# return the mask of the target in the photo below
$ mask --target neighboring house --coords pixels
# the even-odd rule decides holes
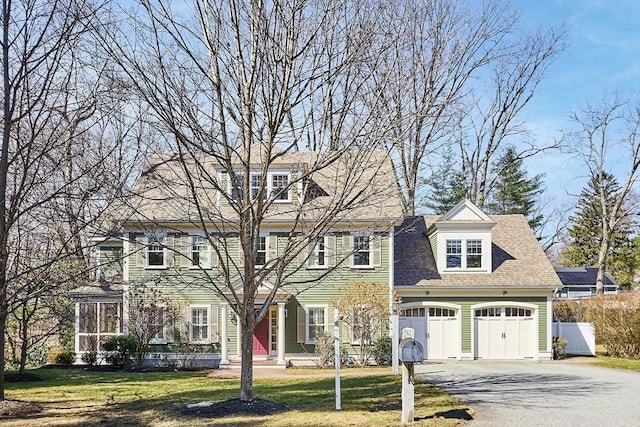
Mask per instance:
[[[239,321],[233,310],[234,292],[242,299],[242,287],[239,279],[233,289],[223,287],[221,256],[225,256],[227,265],[242,270],[243,254],[233,227],[234,213],[215,190],[206,189],[208,225],[225,253],[215,252],[204,237],[195,208],[184,198],[186,181],[181,165],[173,156],[155,156],[134,186],[128,205],[114,210],[109,217],[117,231],[98,245],[97,263],[100,267],[96,284],[77,288],[71,293],[76,305],[76,352],[79,356],[88,351],[99,351],[99,345],[112,336],[128,333],[130,298],[136,287],[147,286],[157,289],[180,306],[181,318],[171,327],[164,328],[154,339],[150,355],[152,359],[181,357],[177,350],[191,354],[202,365],[226,364],[241,358]],[[294,258],[290,270],[286,271],[287,283],[278,290],[267,315],[254,329],[253,358],[273,360],[278,364],[314,356],[314,343],[318,333],[332,331],[333,313],[329,311],[329,301],[338,295],[338,288],[358,282],[375,282],[385,286],[391,295],[393,255],[393,226],[401,216],[401,205],[390,160],[384,152],[369,154],[371,165],[357,170],[343,171],[341,162],[314,175],[306,195],[301,193],[302,184],[294,185],[297,173],[312,166],[315,154],[299,152],[281,155],[268,172],[269,182],[277,199],[262,225],[257,264],[265,265],[288,250],[292,232],[303,236],[315,213],[344,196],[336,193],[350,179],[356,179],[347,201],[358,200],[334,218],[326,234],[315,239]],[[208,175],[217,177],[230,196],[233,191],[227,170],[207,170]],[[268,274],[256,295],[256,304],[262,304],[273,287]],[[342,341],[348,341],[351,334],[345,333]],[[252,158],[261,159],[257,151]]]
[[[596,283],[598,267],[559,267],[554,269],[562,282],[562,287],[555,290],[554,297],[561,299],[577,299],[596,295]],[[617,282],[607,273],[605,275],[604,294],[617,294],[619,286]]]
[[[400,325],[414,327],[416,339],[422,342],[426,359],[552,359],[552,292],[562,284],[524,217],[520,215],[496,215],[488,216],[466,199],[442,216],[419,216],[408,218],[396,229],[395,238],[394,288],[401,301],[398,310],[401,317]]]

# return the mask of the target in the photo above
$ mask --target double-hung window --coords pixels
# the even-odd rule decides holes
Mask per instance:
[[[482,240],[466,240],[466,268],[480,268],[482,259]]]
[[[462,240],[446,240],[446,268],[462,268]]]
[[[459,239],[454,240],[446,240],[446,268],[451,269],[480,269],[482,266],[483,241],[479,239],[471,239],[467,240]]]
[[[289,184],[289,175],[282,173],[272,173],[270,183],[270,193],[276,201],[290,201],[290,192],[288,188]]]
[[[308,255],[307,266],[311,268],[323,268],[327,267],[327,255],[326,250],[325,237],[321,237],[309,243],[308,249],[309,251]]]
[[[366,267],[371,266],[371,240],[370,236],[362,235],[353,235],[353,246],[352,265],[356,267]]]
[[[309,307],[307,311],[307,342],[315,343],[319,337],[325,333],[327,324],[326,313],[326,307]]]
[[[208,343],[209,339],[209,307],[205,307],[191,306],[190,311],[191,320],[190,327],[190,342],[195,343]]]
[[[146,249],[147,255],[146,259],[147,263],[146,267],[151,268],[160,268],[165,266],[165,255],[164,236],[160,235],[156,236],[152,236],[148,237],[148,244]]]
[[[267,236],[259,236],[257,243],[256,257],[255,266],[263,266],[266,264],[267,256]]]
[[[205,237],[195,235],[191,237],[191,267],[211,268],[210,257],[209,243]]]

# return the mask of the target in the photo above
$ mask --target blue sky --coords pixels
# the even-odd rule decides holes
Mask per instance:
[[[568,48],[549,69],[547,78],[542,84],[539,92],[530,105],[527,116],[530,126],[540,141],[559,136],[559,130],[567,127],[567,118],[570,111],[579,111],[587,101],[597,104],[605,95],[615,92],[622,94],[635,94],[640,90],[640,0],[514,0],[524,22],[532,26],[543,25],[559,26],[564,22],[568,29]],[[580,172],[579,164],[569,157],[556,154],[533,159],[528,165],[529,174],[546,172],[548,192],[558,202],[571,200],[567,193],[578,194],[586,182],[586,175]]]

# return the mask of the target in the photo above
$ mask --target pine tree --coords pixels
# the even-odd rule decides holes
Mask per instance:
[[[518,157],[514,149],[509,148],[494,166],[493,171],[497,176],[488,201],[485,205],[485,212],[492,214],[523,214],[528,220],[530,227],[536,230],[541,224],[544,216],[536,213],[536,197],[543,192],[542,184],[543,174],[539,174],[529,179],[523,165],[523,159]]]
[[[462,172],[455,168],[451,150],[448,150],[444,153],[442,162],[439,166],[424,182],[431,189],[423,200],[421,204],[430,210],[434,214],[441,215],[447,212],[459,202],[466,197],[467,193],[465,178]]]
[[[589,181],[579,196],[576,213],[569,219],[571,224],[568,233],[570,239],[569,244],[562,254],[562,266],[574,266],[591,267],[597,265],[600,245],[602,241],[602,220],[598,188],[598,179],[594,176]],[[607,258],[607,270],[620,285],[629,285],[632,279],[634,271],[638,263],[637,256],[637,244],[631,237],[631,228],[628,221],[621,221],[619,227],[612,231],[612,237]],[[605,173],[603,179],[603,185],[607,205],[612,205],[616,195],[620,190],[620,186],[613,175]]]

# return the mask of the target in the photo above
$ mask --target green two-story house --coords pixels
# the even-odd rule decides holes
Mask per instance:
[[[153,336],[149,360],[189,357],[198,365],[209,366],[232,363],[241,356],[241,323],[236,310],[246,288],[243,275],[246,256],[252,256],[259,285],[255,290],[255,311],[264,308],[269,311],[255,327],[253,338],[253,357],[285,365],[288,361],[313,357],[316,337],[329,329],[333,314],[329,312],[330,302],[341,289],[357,282],[376,282],[392,293],[393,241],[394,226],[401,217],[400,203],[390,159],[385,152],[373,152],[349,161],[339,160],[327,165],[313,152],[275,153],[265,162],[260,147],[255,147],[248,169],[245,159],[238,159],[238,173],[232,160],[227,166],[212,162],[195,166],[173,155],[156,155],[136,182],[127,201],[110,212],[107,222],[112,229],[108,236],[96,238],[97,281],[72,291],[76,309],[76,352],[79,358],[84,352],[101,350],[99,346],[112,336],[129,333],[137,307],[132,301],[142,288],[161,299],[157,305],[168,304],[177,307],[180,315]],[[265,205],[259,212],[262,217],[254,251],[249,254],[240,242],[239,208],[233,204],[242,196],[241,181],[248,172],[250,209],[259,202]]]

